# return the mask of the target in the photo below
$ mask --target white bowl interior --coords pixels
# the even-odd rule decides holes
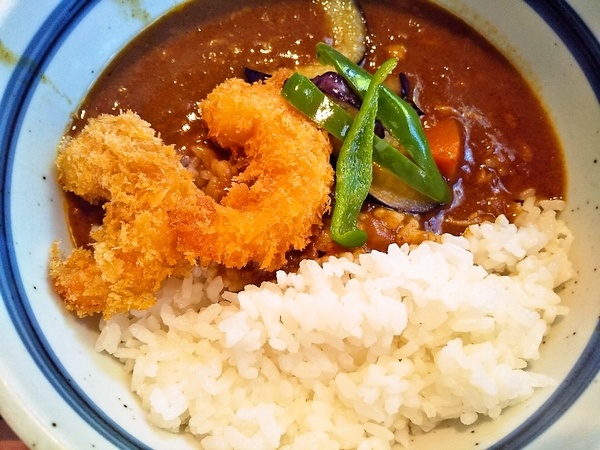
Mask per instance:
[[[60,239],[65,250],[70,251],[60,189],[56,186],[53,164],[59,142],[73,113],[91,85],[115,53],[153,19],[174,5],[176,0],[153,1],[150,9],[128,9],[118,2],[98,1],[79,21],[61,43],[45,69],[42,79],[34,88],[19,130],[11,176],[10,217],[16,264],[22,280],[22,290],[42,335],[78,389],[109,418],[141,442],[153,448],[191,447],[195,441],[189,436],[176,436],[148,425],[138,402],[128,388],[128,376],[124,374],[121,365],[111,357],[94,351],[94,342],[97,335],[97,320],[81,321],[65,311],[47,280],[48,251],[54,239]],[[483,33],[517,65],[530,81],[548,109],[564,148],[568,175],[568,208],[563,215],[576,237],[572,255],[578,273],[577,280],[566,285],[561,295],[572,312],[555,324],[542,350],[542,358],[531,365],[533,369],[550,375],[560,383],[575,364],[595,330],[600,314],[600,304],[594,296],[600,291],[599,256],[600,235],[594,227],[600,220],[600,151],[600,105],[584,74],[570,52],[545,22],[523,2],[503,2],[501,9],[495,1],[467,0],[463,1],[443,0],[442,4],[462,17]],[[443,441],[445,448],[465,447],[477,443],[483,448],[492,444],[518,426],[552,395],[553,389],[545,389],[521,406],[510,408],[496,421],[480,421],[469,429],[452,424],[415,439],[413,448],[431,448]]]

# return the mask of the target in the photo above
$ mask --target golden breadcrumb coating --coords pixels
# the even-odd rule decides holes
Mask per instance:
[[[80,317],[102,311],[106,317],[133,309],[145,309],[154,303],[153,294],[168,275],[185,273],[191,268],[193,261],[188,259],[177,249],[175,232],[169,224],[169,213],[181,198],[194,196],[197,190],[191,174],[181,166],[180,157],[172,146],[164,145],[149,125],[131,111],[118,116],[104,115],[90,121],[80,134],[68,141],[57,157],[58,180],[63,189],[74,193],[93,203],[107,201],[104,206],[105,216],[102,225],[91,233],[94,242],[93,251],[79,248],[64,260],[55,242],[51,252],[50,274],[56,288],[63,298],[68,308],[74,310]]]
[[[236,177],[223,200],[218,203],[195,186],[192,174],[181,166],[180,157],[172,146],[165,145],[148,124],[131,111],[118,116],[104,115],[90,120],[81,133],[67,142],[57,158],[58,180],[62,187],[92,203],[102,203],[106,213],[102,225],[91,233],[93,250],[77,248],[65,259],[55,242],[51,251],[50,274],[56,289],[69,309],[81,316],[102,312],[105,317],[133,309],[144,309],[154,304],[154,294],[167,276],[187,274],[198,258],[203,262],[215,261],[231,268],[239,268],[255,261],[262,269],[273,270],[284,265],[287,251],[303,249],[308,243],[314,227],[322,225],[322,216],[329,208],[329,196],[333,178],[333,169],[330,164],[331,144],[326,134],[285,102],[279,92],[290,71],[281,71],[266,83],[248,84],[238,79],[229,80],[216,88],[202,104],[202,113],[210,131],[210,137],[222,146],[231,149],[233,157],[247,161],[246,169]]]
[[[322,226],[322,217],[329,207],[329,197],[334,173],[330,162],[331,144],[326,133],[318,129],[311,121],[288,104],[280,95],[281,87],[292,72],[281,70],[265,83],[248,84],[239,79],[230,79],[213,90],[201,104],[202,117],[208,125],[210,138],[239,157],[243,155],[248,164],[245,170],[237,176],[220,204],[199,192],[195,197],[186,198],[173,215],[181,249],[189,255],[218,262],[230,267],[242,267],[250,261],[258,262],[262,269],[273,270],[281,267],[285,262],[286,252],[293,249],[302,249],[308,244],[314,226]]]

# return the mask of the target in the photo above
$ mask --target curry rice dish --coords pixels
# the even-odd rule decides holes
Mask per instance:
[[[172,431],[193,433],[203,448],[406,448],[417,434],[451,418],[470,426],[482,414],[496,419],[504,408],[528,399],[535,389],[553,385],[551,378],[526,370],[555,319],[568,311],[554,290],[575,274],[567,256],[573,237],[556,213],[564,208],[565,174],[559,143],[546,114],[527,82],[497,50],[460,20],[428,2],[361,2],[359,11],[367,36],[354,47],[366,50],[351,62],[323,42],[336,48],[335,19],[325,13],[341,2],[255,2],[241,8],[232,3],[191,2],[173,11],[146,30],[114,59],[83,102],[58,154],[59,182],[66,192],[67,214],[76,249],[65,257],[56,244],[52,250],[51,277],[66,306],[81,316],[103,313],[97,347],[122,361],[151,423]],[[381,109],[397,95],[409,106],[406,121],[417,121],[436,164],[414,169],[443,181],[448,200],[427,199],[405,178],[415,208],[393,209],[376,188],[399,179],[366,142],[393,146],[416,166],[420,164]],[[306,80],[321,88],[356,126],[344,143],[305,109],[309,101],[293,97]],[[397,65],[389,76],[378,74],[394,97],[375,87],[360,93],[343,71],[357,62],[370,73]],[[343,168],[355,163],[374,175],[370,186]],[[365,238],[352,246],[339,232],[339,216],[345,217],[341,227]],[[344,183],[370,190],[372,195],[354,200]],[[382,120],[384,132],[366,118],[370,111]],[[361,111],[338,91],[349,88]],[[248,73],[259,74],[260,81],[247,80]]]

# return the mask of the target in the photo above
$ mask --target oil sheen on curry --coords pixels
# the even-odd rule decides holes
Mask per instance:
[[[393,210],[370,196],[363,205],[357,224],[369,235],[363,251],[386,249],[391,242],[414,242],[445,232],[460,234],[468,225],[493,219],[502,213],[512,218],[517,204],[527,195],[535,194],[539,198],[563,198],[565,193],[565,172],[559,144],[547,115],[530,86],[504,56],[465,23],[427,1],[364,1],[359,2],[369,31],[362,66],[372,73],[387,59],[397,57],[398,65],[384,83],[394,92],[401,92],[400,73],[406,82],[405,93],[420,111],[423,128],[433,142],[436,138],[436,130],[450,123],[458,132],[461,156],[445,177],[452,190],[452,202],[421,214]],[[296,69],[316,66],[315,46],[320,42],[330,43],[333,38],[321,6],[311,1],[258,1],[246,2],[241,10],[235,2],[190,2],[171,13],[144,32],[118,55],[92,89],[73,121],[71,135],[77,135],[91,117],[131,110],[152,125],[166,144],[173,144],[181,156],[181,164],[195,173],[195,184],[218,202],[226,194],[232,179],[244,168],[230,162],[231,152],[220,147],[208,138],[207,127],[198,105],[217,85],[232,77],[244,78],[246,68],[269,74],[281,68]],[[70,226],[76,245],[87,245],[90,227],[102,221],[103,209],[70,194],[67,201]],[[307,249],[289,253],[286,268],[293,269],[301,258],[317,258],[344,251],[327,236],[329,219],[326,215],[322,229],[316,229]],[[253,277],[268,277],[257,270]]]

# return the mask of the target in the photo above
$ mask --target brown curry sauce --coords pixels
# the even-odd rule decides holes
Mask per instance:
[[[464,156],[453,183],[454,203],[419,218],[425,231],[460,233],[471,223],[492,220],[502,213],[511,218],[522,193],[529,190],[540,198],[564,198],[566,177],[560,146],[547,115],[528,83],[494,47],[462,21],[427,1],[365,1],[361,2],[369,30],[369,48],[364,65],[371,72],[392,55],[401,58],[390,86],[398,92],[397,74],[404,71],[413,86],[416,103],[425,112],[423,123],[426,128],[446,117],[456,118],[463,127]],[[318,42],[331,40],[320,7],[307,0],[280,1],[252,0],[239,9],[234,2],[190,2],[172,12],[145,31],[121,52],[95,84],[74,119],[71,134],[76,134],[91,116],[131,109],[151,124],[167,144],[174,144],[184,159],[208,154],[225,161],[228,154],[208,141],[197,105],[216,85],[230,77],[242,77],[244,66],[266,72],[282,67],[292,68],[316,63],[315,47]],[[70,195],[67,199],[69,221],[75,244],[86,245],[90,227],[101,222],[102,210]],[[395,240],[396,230],[372,212],[380,209],[376,202],[369,200],[364,207],[363,225],[371,234],[367,247],[382,249]],[[303,256],[323,256],[312,250]]]

